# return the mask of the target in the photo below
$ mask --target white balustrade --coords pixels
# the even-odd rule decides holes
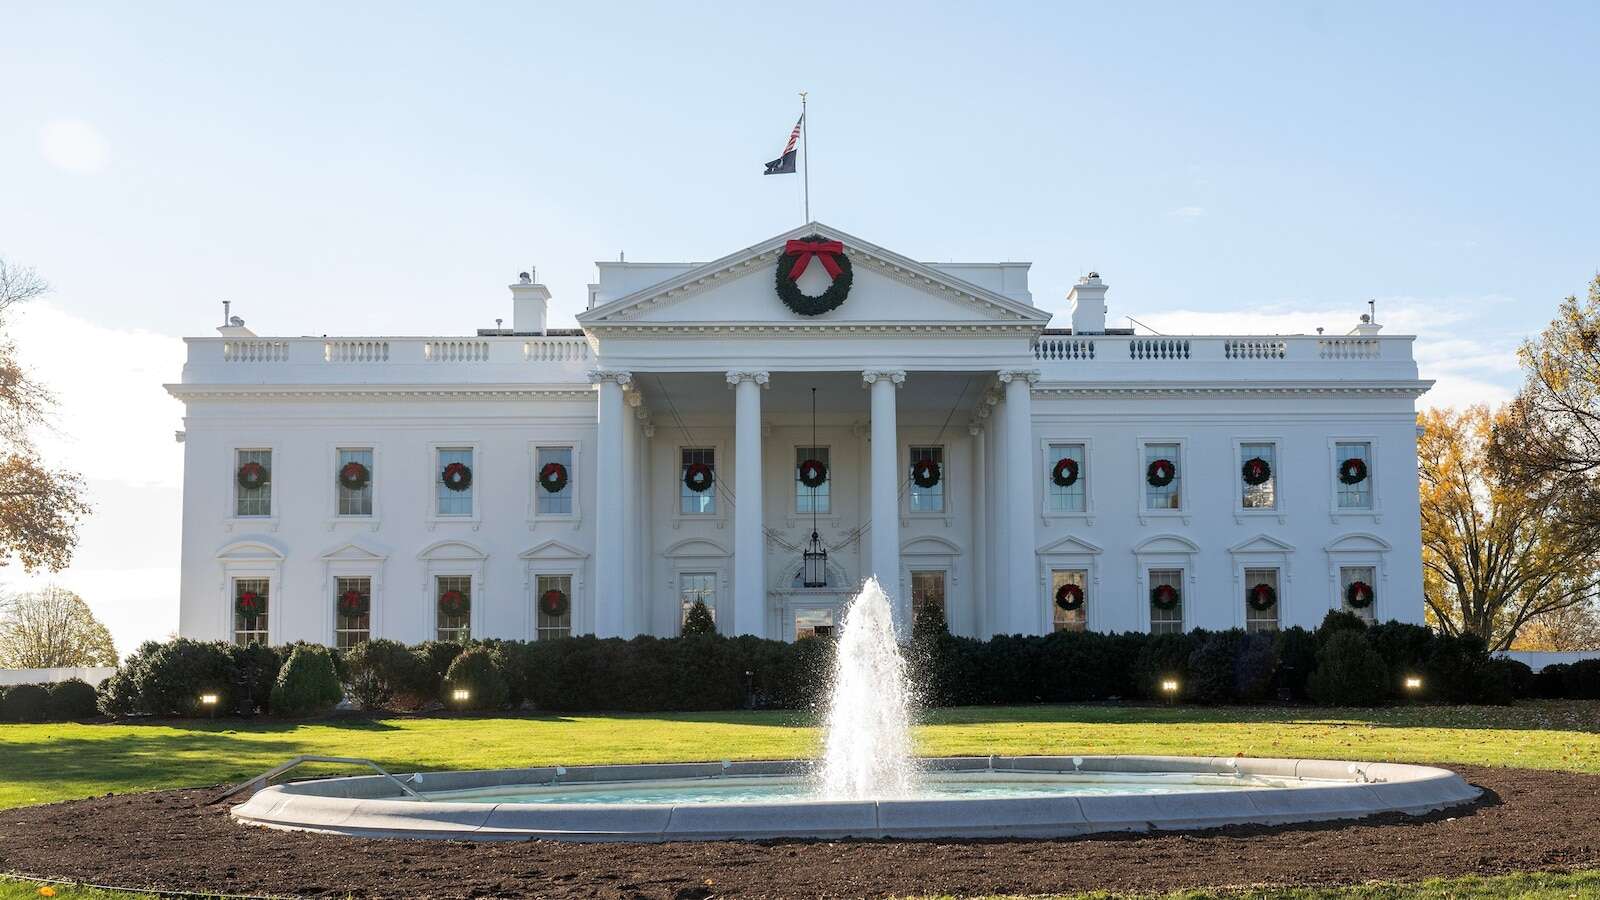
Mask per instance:
[[[1041,337],[1035,344],[1034,355],[1036,359],[1053,361],[1062,360],[1091,360],[1095,358],[1096,348],[1094,340],[1086,338]]]
[[[361,339],[340,339],[324,341],[324,361],[331,363],[377,363],[388,362],[390,357],[389,341],[385,340]]]
[[[223,341],[222,352],[224,362],[253,363],[271,363],[286,362],[289,357],[289,342],[282,340],[260,340],[246,339]]]
[[[1380,339],[1367,337],[1332,337],[1318,339],[1318,357],[1324,359],[1347,360],[1370,360],[1380,358]]]
[[[524,342],[523,347],[524,360],[531,362],[582,362],[590,359],[590,346],[585,338],[543,338]]]
[[[1226,359],[1260,360],[1285,359],[1287,354],[1287,344],[1283,339],[1271,338],[1229,338],[1224,341],[1224,355]]]
[[[429,340],[424,343],[424,358],[431,362],[486,362],[489,358],[489,342],[480,340]]]
[[[1137,360],[1185,360],[1190,358],[1190,340],[1186,338],[1152,337],[1136,337],[1129,341],[1129,358]]]

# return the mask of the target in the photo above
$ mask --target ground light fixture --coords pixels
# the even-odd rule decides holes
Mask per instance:
[[[1160,688],[1163,694],[1167,699],[1169,703],[1174,701],[1177,695],[1179,688],[1179,682],[1174,679],[1163,679],[1160,684]]]
[[[1404,679],[1404,687],[1409,691],[1419,691],[1422,687],[1423,683],[1421,677],[1409,676]]]
[[[214,717],[221,697],[216,693],[209,692],[199,695],[199,702],[203,708],[207,710],[210,715]]]
[[[466,689],[454,689],[452,692],[452,700],[458,703],[466,703],[470,698],[470,691]]]

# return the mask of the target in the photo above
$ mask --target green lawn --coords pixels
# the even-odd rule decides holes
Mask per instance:
[[[795,757],[812,755],[818,736],[800,713],[728,712],[666,715],[584,715],[539,717],[336,719],[319,722],[172,721],[132,725],[0,725],[0,808],[103,794],[240,780],[297,753],[369,757],[395,770],[481,768],[536,765]],[[935,711],[917,734],[924,754],[1133,753],[1320,757],[1485,764],[1600,772],[1600,702],[1526,702],[1515,707],[1409,707],[1379,710],[1083,706],[968,708]]]

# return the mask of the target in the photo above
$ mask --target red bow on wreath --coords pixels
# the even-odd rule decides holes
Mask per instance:
[[[805,270],[810,260],[814,257],[818,259],[831,278],[836,278],[843,271],[832,255],[844,253],[844,247],[841,241],[814,241],[790,240],[786,243],[784,253],[796,255],[796,260],[790,271],[790,278],[797,281]]]

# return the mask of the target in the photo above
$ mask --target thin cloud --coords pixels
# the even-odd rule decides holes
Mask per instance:
[[[42,156],[51,165],[61,170],[77,174],[95,174],[104,170],[109,163],[110,153],[109,143],[99,130],[86,121],[79,119],[57,119],[46,123],[39,132],[39,149]]]

